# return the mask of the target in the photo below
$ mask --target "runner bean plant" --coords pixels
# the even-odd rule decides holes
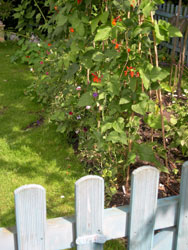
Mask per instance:
[[[126,183],[128,189],[130,166],[139,160],[156,165],[161,171],[168,172],[168,166],[165,162],[167,150],[165,142],[165,126],[169,124],[163,113],[164,109],[161,94],[165,85],[165,80],[170,74],[158,65],[157,45],[164,41],[168,41],[172,37],[178,37],[183,36],[179,30],[164,20],[155,21],[153,17],[158,6],[163,0],[65,0],[63,1],[46,1],[49,6],[49,14],[40,30],[46,30],[48,34],[47,40],[33,45],[37,50],[37,59],[32,68],[36,80],[27,92],[48,107],[50,111],[50,120],[57,124],[57,132],[69,134],[73,133],[79,142],[78,146],[79,154],[83,161],[87,161],[89,170],[93,173],[100,173],[113,191],[117,181]],[[147,127],[151,139],[144,141],[140,131],[142,127]],[[163,145],[153,140],[154,131],[161,133],[163,138]],[[155,155],[160,155],[164,160],[164,164],[159,163]],[[28,61],[33,60],[32,53],[25,52]]]

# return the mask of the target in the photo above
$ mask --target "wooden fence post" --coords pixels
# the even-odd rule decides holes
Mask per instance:
[[[103,230],[102,227],[103,223],[104,201],[104,182],[103,178],[96,176],[88,176],[80,178],[75,184],[75,189],[76,209],[75,214],[76,212],[76,238],[77,236],[76,242],[78,250],[103,250],[103,244],[106,240],[106,238],[103,234]]]
[[[151,250],[153,245],[154,229],[155,218],[157,205],[158,184],[159,180],[159,172],[156,168],[148,166],[144,166],[135,170],[132,175],[131,182],[131,195],[130,212],[129,235],[129,250]]]
[[[15,201],[16,223],[17,234],[18,246],[18,250],[45,250],[45,241],[46,219],[46,206],[45,189],[39,185],[32,184],[28,185],[25,185],[15,190],[14,194],[15,196]]]
[[[183,164],[182,169],[181,178],[180,195],[179,208],[177,224],[177,235],[176,250],[187,250],[188,248],[188,161]]]

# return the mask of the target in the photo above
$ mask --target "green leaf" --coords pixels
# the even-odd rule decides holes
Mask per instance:
[[[38,24],[41,18],[41,14],[39,12],[36,16],[36,21]]]
[[[103,92],[99,94],[98,100],[102,100],[105,99],[105,93]]]
[[[100,15],[100,19],[103,24],[107,24],[106,23],[108,19],[109,13],[110,12],[106,11]]]
[[[78,106],[80,107],[87,106],[91,106],[93,104],[93,100],[90,92],[87,92],[83,94],[80,98],[78,102]]]
[[[102,61],[104,57],[103,53],[102,53],[98,51],[99,52],[94,53],[92,57],[93,60],[97,62],[98,62]]]
[[[146,111],[147,103],[146,101],[143,101],[137,104],[132,105],[131,107],[133,111],[139,114],[144,115],[145,115]]]
[[[172,92],[172,87],[168,85],[170,84],[166,83],[162,82],[164,83],[160,83],[161,88],[166,91],[168,92]]]
[[[80,22],[78,26],[77,24],[76,30],[80,36],[84,36],[85,32],[84,24]]]
[[[146,118],[147,119],[144,119],[147,124],[152,128],[157,129],[161,129],[161,116],[159,115],[157,115],[153,113],[149,114]]]
[[[176,125],[177,123],[177,118],[176,120],[175,116],[171,116],[170,122],[172,125]]]
[[[122,133],[123,131],[124,124],[121,123],[121,124],[116,121],[114,122],[113,123],[113,129],[117,132]]]
[[[108,83],[108,91],[110,92],[111,96],[119,95],[120,89],[121,88],[120,85],[119,76],[117,75],[113,75],[115,76],[111,77]]]
[[[137,78],[133,77],[135,78],[131,78],[129,83],[130,89],[134,92],[136,89],[137,82]]]
[[[130,99],[128,98],[121,98],[119,102],[120,105],[130,103]]]
[[[78,70],[79,69],[79,65],[75,63],[73,63],[73,64],[69,66],[66,77],[67,79],[72,77]]]
[[[123,128],[124,126],[124,122],[125,122],[123,117],[119,117],[118,119],[118,123],[123,124]]]
[[[144,17],[146,17],[150,16],[151,11],[154,10],[155,3],[153,3],[152,1],[148,3],[142,10],[142,11],[144,15]]]
[[[115,131],[112,131],[108,136],[106,139],[108,141],[112,141],[114,143],[118,143],[127,144],[127,138],[126,133],[122,132],[124,133],[121,133],[121,134]]]
[[[169,32],[169,36],[172,37],[182,37],[183,36],[180,30],[177,28],[171,25],[168,30]]]
[[[93,33],[96,29],[98,25],[98,23],[100,20],[99,15],[98,17],[92,20],[91,23],[91,32]]]
[[[97,33],[94,39],[95,43],[97,41],[102,41],[106,40],[110,37],[111,31],[111,27],[109,26],[104,26],[106,27],[101,27],[101,28],[97,30]]]
[[[154,25],[156,37],[158,41],[159,44],[161,41],[165,41],[165,35],[161,32],[159,24],[157,22],[156,20]]]
[[[114,124],[109,122],[101,126],[101,133],[103,133],[112,128],[113,125]]]
[[[155,163],[156,162],[156,158],[152,148],[153,147],[147,144],[142,143],[142,144],[135,143],[134,145],[134,149],[138,155],[140,159],[140,160],[144,161],[151,162]]]
[[[139,72],[141,77],[143,81],[144,86],[146,89],[147,91],[150,86],[150,80],[147,73],[143,71],[145,70],[141,69],[143,68],[139,69]]]
[[[161,67],[153,67],[152,71],[150,73],[150,77],[153,82],[157,81],[157,80],[161,81],[165,79],[169,74],[169,72],[165,70],[160,68]]]
[[[58,15],[57,23],[57,27],[60,26],[62,26],[67,22],[68,18],[67,16],[62,15]]]

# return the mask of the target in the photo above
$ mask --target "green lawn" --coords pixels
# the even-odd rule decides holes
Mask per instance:
[[[74,182],[85,174],[83,167],[76,158],[72,149],[67,143],[63,136],[56,133],[56,128],[45,119],[39,126],[35,126],[28,128],[30,124],[36,125],[38,120],[42,117],[46,117],[44,108],[39,104],[33,103],[28,97],[24,95],[24,90],[29,86],[32,81],[32,75],[29,70],[28,66],[10,63],[10,57],[14,52],[16,48],[13,44],[4,43],[0,43],[0,227],[10,226],[15,224],[14,207],[14,190],[22,185],[34,183],[42,185],[46,189],[47,201],[47,214],[48,218],[70,215],[74,213]],[[113,240],[105,244],[105,250],[121,250],[125,249],[121,241]],[[65,198],[61,198],[63,194]]]
[[[18,187],[25,184],[34,183],[39,184],[46,188],[47,198],[47,217],[55,217],[62,216],[74,213],[74,182],[85,174],[83,168],[76,158],[71,147],[66,142],[64,138],[56,133],[56,129],[46,121],[39,126],[27,129],[28,125],[38,120],[41,116],[45,116],[45,112],[40,105],[32,102],[24,95],[24,91],[32,80],[32,75],[27,66],[10,63],[10,55],[14,52],[15,48],[11,45],[4,43],[0,43],[0,191],[0,226],[9,226],[15,224],[14,209],[14,200],[13,191]],[[66,197],[64,199],[60,198],[62,194]]]

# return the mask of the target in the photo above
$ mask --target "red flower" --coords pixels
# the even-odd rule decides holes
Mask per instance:
[[[58,8],[56,5],[54,8],[57,12]]]
[[[69,115],[73,115],[73,111],[72,113],[70,110]]]
[[[122,21],[121,17],[119,15],[117,18],[116,16],[116,21],[120,21],[118,22]]]
[[[129,47],[127,50],[128,54],[131,50]]]
[[[71,30],[69,31],[73,33],[74,31],[74,29],[72,27],[68,30]]]
[[[30,56],[26,56],[26,58],[30,58]]]
[[[119,22],[123,20],[120,18],[120,16],[117,17],[112,20],[112,25],[115,26],[118,20]]]
[[[140,75],[138,71],[136,74],[136,77],[140,77]]]
[[[112,21],[112,25],[115,26],[116,24],[116,19],[113,19]]]
[[[129,5],[133,8],[134,8],[133,4]]]
[[[93,77],[94,75],[93,82],[98,82],[96,83],[101,82],[101,78],[99,78],[97,73],[95,71],[95,75],[94,73],[92,73]]]
[[[115,48],[115,49],[119,49],[120,44],[116,43]]]
[[[134,72],[132,70],[130,73],[131,78],[132,77],[134,77]]]
[[[81,4],[82,0],[77,0],[77,4]]]
[[[127,76],[128,71],[124,71],[124,75]]]
[[[52,44],[50,43],[48,43],[48,46],[52,46]]]

